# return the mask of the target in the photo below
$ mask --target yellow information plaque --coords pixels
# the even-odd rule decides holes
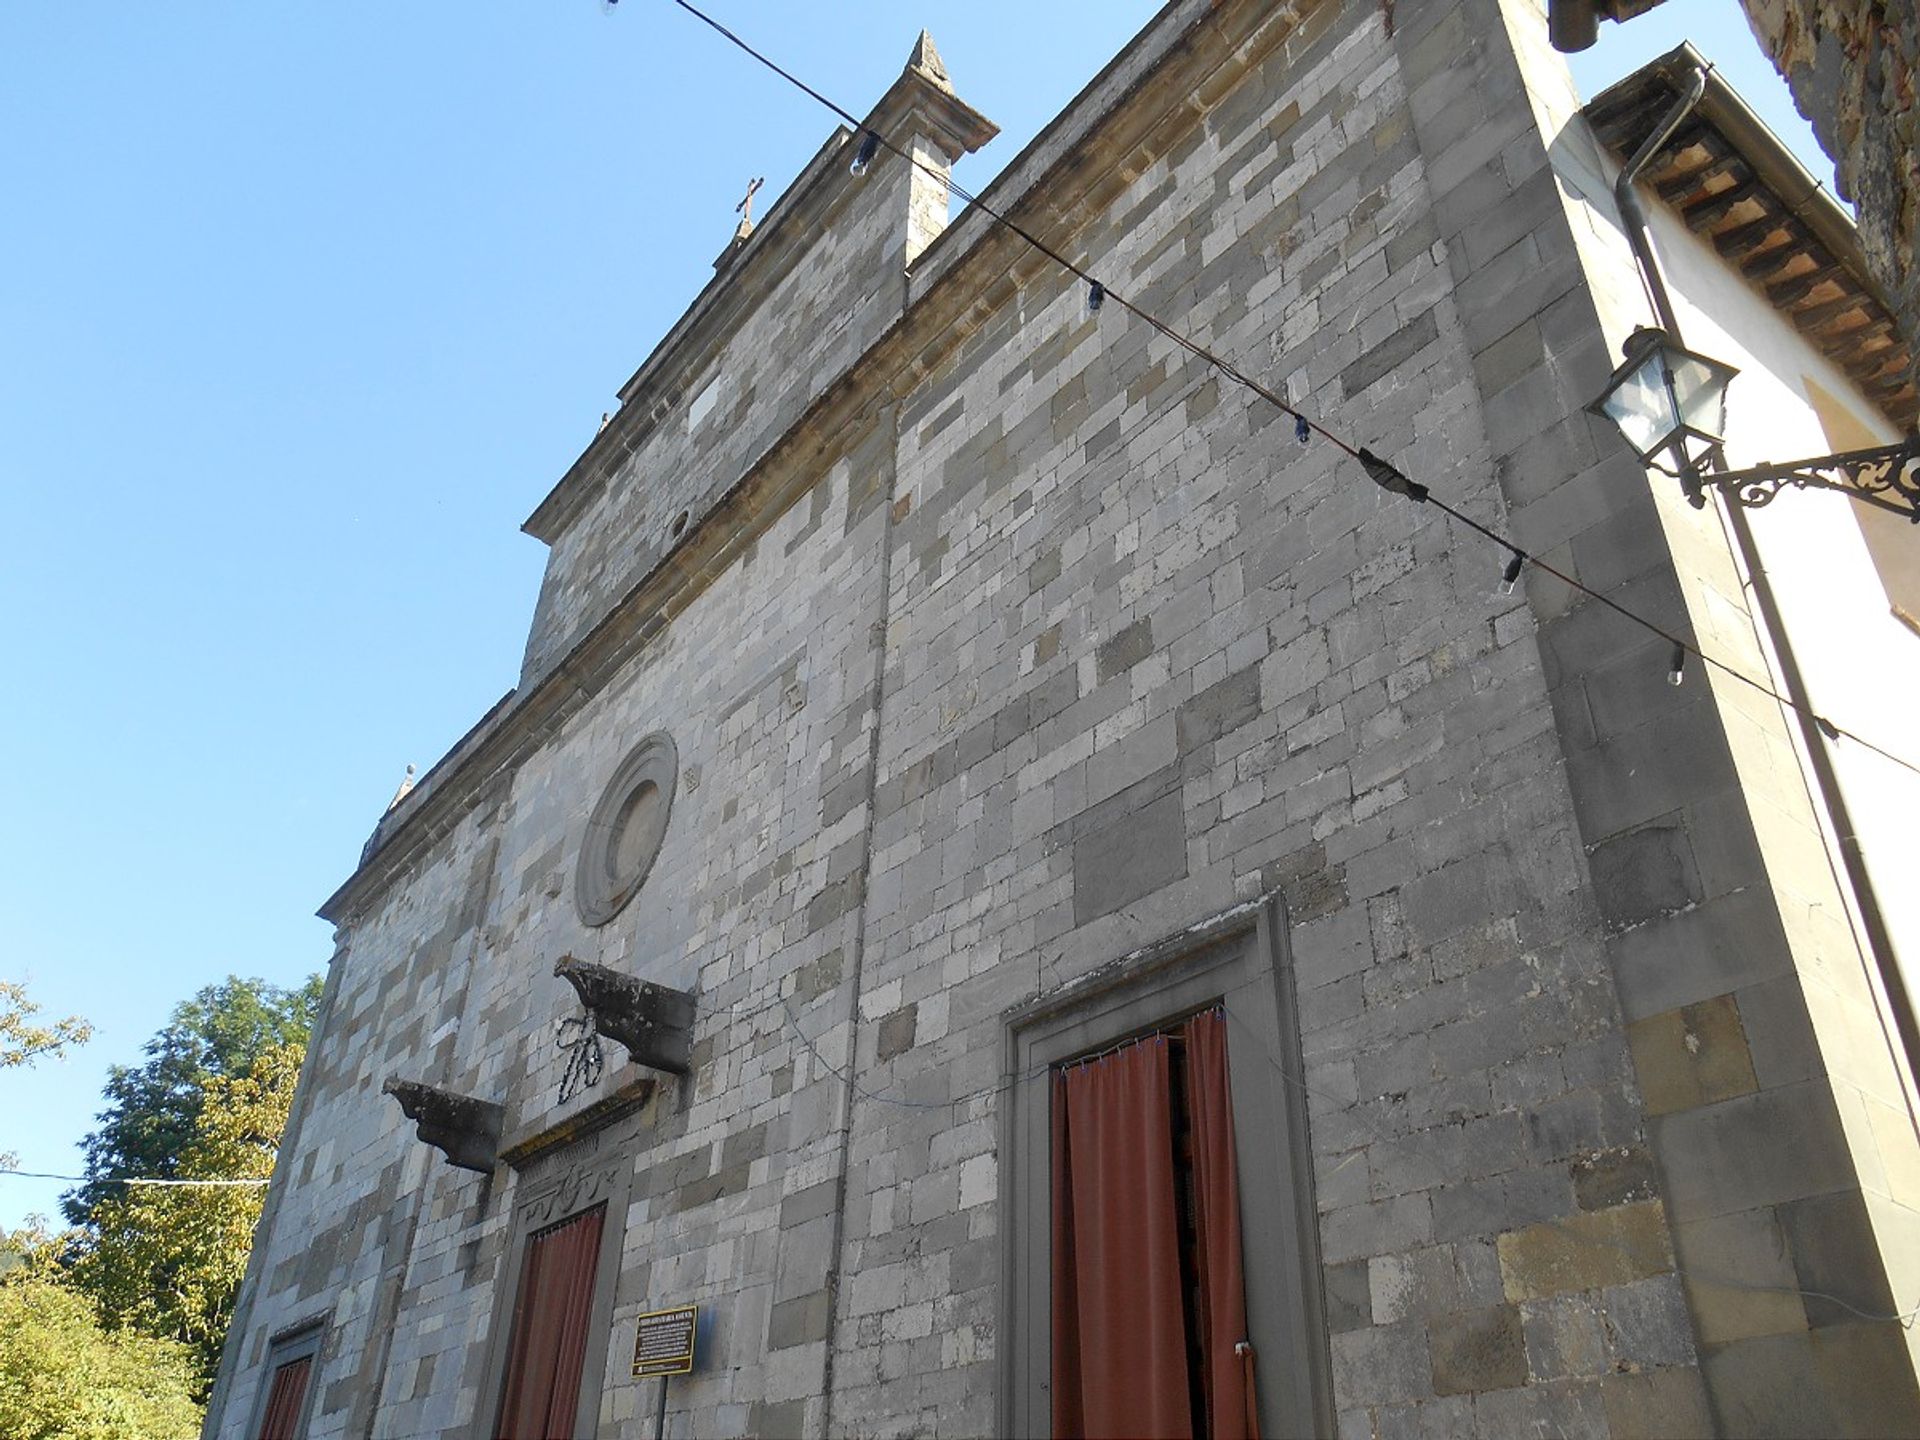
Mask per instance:
[[[664,1376],[690,1373],[693,1367],[698,1311],[697,1305],[688,1305],[639,1315],[632,1373],[634,1377]]]

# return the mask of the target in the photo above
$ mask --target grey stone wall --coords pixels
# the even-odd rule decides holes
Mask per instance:
[[[486,1404],[484,1358],[517,1178],[449,1169],[378,1092],[390,1072],[505,1101],[508,1145],[565,1134],[587,1107],[639,1079],[614,1046],[602,1085],[561,1106],[555,1023],[574,1009],[551,964],[565,952],[698,993],[694,1073],[642,1109],[600,1433],[653,1436],[660,1384],[624,1378],[640,1311],[694,1300],[714,1317],[701,1370],[666,1387],[666,1434],[982,1434],[995,1429],[1005,1157],[997,1153],[1008,1012],[1255,896],[1280,890],[1289,912],[1339,1434],[1697,1434],[1712,1429],[1699,1312],[1676,1269],[1672,1116],[1724,1082],[1725,1005],[1704,994],[1678,1022],[1623,981],[1644,921],[1695,905],[1691,945],[1739,946],[1756,875],[1647,803],[1731,806],[1716,709],[1689,694],[1621,728],[1662,674],[1624,633],[1543,593],[1498,596],[1500,552],[1401,498],[1155,333],[964,216],[919,259],[902,323],[853,341],[811,325],[808,291],[861,293],[925,208],[878,185],[827,207],[833,229],[715,352],[741,407],[688,431],[663,424],[562,528],[509,729],[534,714],[524,748],[399,875],[344,890],[343,951],[210,1433],[241,1433],[270,1334],[313,1313],[330,1317],[313,1437],[460,1434]],[[1039,223],[1110,283],[1489,522],[1511,522],[1657,611],[1671,603],[1661,530],[1587,508],[1595,442],[1550,354],[1605,348],[1500,5],[1182,3],[999,184],[1048,196]],[[586,816],[629,747],[655,728],[673,733],[682,770],[664,849],[638,900],[602,930],[580,925],[569,882]],[[670,612],[632,595],[658,516],[727,490],[740,497],[689,533]],[[552,662],[593,621],[648,638],[566,709]],[[1711,1074],[1636,1068],[1676,1024],[1708,1039]],[[1659,768],[1615,791],[1624,753]],[[793,389],[754,379],[776,354]]]
[[[1649,1126],[1646,1158],[1662,1182],[1717,1427],[1728,1434],[1871,1434],[1912,1427],[1920,1410],[1911,1337],[1897,1322],[1920,1226],[1911,1179],[1920,1163],[1900,1061],[1872,991],[1870,955],[1848,923],[1848,907],[1781,706],[1722,674],[1696,675],[1678,689],[1662,683],[1662,642],[1549,580],[1533,588],[1561,744]],[[1437,207],[1463,235],[1463,294],[1482,272],[1503,288],[1524,265],[1530,315],[1487,306],[1474,343],[1493,444],[1517,539],[1608,595],[1696,639],[1743,675],[1768,676],[1768,654],[1727,529],[1716,512],[1693,512],[1662,477],[1648,475],[1579,408],[1605,382],[1617,340],[1645,316],[1636,273],[1607,196],[1612,178],[1574,115],[1578,102],[1534,5],[1468,4],[1454,20],[1412,22],[1400,38],[1432,54],[1434,97],[1465,84],[1491,115],[1533,110],[1537,126],[1497,152],[1490,144]],[[1504,17],[1510,39],[1461,73],[1459,25],[1492,28]],[[1702,297],[1730,334],[1779,324]],[[1488,211],[1508,218],[1486,245]]]
[[[937,1102],[992,1082],[1005,1009],[1273,885],[1290,894],[1341,1433],[1607,1427],[1609,1408],[1681,1431],[1704,1414],[1694,1355],[1571,810],[1530,614],[1493,596],[1499,557],[1377,490],[1327,446],[1300,448],[1286,422],[1110,310],[1089,318],[1080,291],[1042,275],[1021,291],[1017,326],[987,326],[904,408],[892,630],[902,652],[883,730],[863,1019],[852,1046],[866,1089]],[[1097,272],[1153,310],[1202,318],[1203,339],[1485,514],[1499,507],[1464,326],[1399,55],[1374,10],[1320,11],[1240,80],[1225,104],[1153,159],[1080,238]],[[848,1430],[991,1430],[999,1178],[993,1101],[920,1112],[856,1098],[832,1423]]]

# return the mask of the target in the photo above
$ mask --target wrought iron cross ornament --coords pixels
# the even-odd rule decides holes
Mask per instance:
[[[756,177],[750,181],[744,198],[736,207],[736,213],[743,215],[743,224],[750,228],[753,222],[752,215],[752,204],[754,196],[763,187],[764,177]]]
[[[596,1020],[592,1012],[559,1021],[557,1040],[558,1046],[569,1054],[560,1084],[559,1100],[563,1105],[584,1089],[597,1085],[604,1071],[604,1054],[600,1044]]]

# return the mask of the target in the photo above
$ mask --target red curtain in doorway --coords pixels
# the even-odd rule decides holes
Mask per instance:
[[[1174,1437],[1178,1440],[1259,1440],[1252,1348],[1248,1342],[1235,1150],[1224,1013],[1216,1009],[1094,1059],[1066,1066],[1054,1078],[1051,1124],[1052,1236],[1051,1416],[1053,1437]]]
[[[532,1237],[529,1241],[513,1319],[506,1381],[495,1440],[571,1440],[576,1418],[605,1210],[603,1204]]]
[[[312,1366],[312,1357],[304,1356],[281,1365],[274,1371],[266,1405],[257,1440],[296,1440],[295,1432]]]
[[[1052,1146],[1052,1430],[1055,1437],[1192,1437],[1192,1424],[1175,1199],[1168,1043],[1159,1035],[1100,1059],[1067,1067],[1055,1077]]]
[[[1228,1077],[1225,1015],[1217,1010],[1194,1016],[1184,1028],[1186,1059],[1186,1095],[1193,1140],[1194,1217],[1198,1253],[1200,1350],[1206,1361],[1202,1375],[1210,1440],[1259,1440],[1252,1351],[1248,1345],[1234,1130]]]

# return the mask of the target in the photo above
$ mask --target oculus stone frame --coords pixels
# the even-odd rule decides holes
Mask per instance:
[[[580,849],[575,888],[576,906],[584,923],[595,928],[609,923],[642,887],[664,840],[678,776],[678,752],[669,734],[657,730],[641,740],[619,766],[590,816]]]

